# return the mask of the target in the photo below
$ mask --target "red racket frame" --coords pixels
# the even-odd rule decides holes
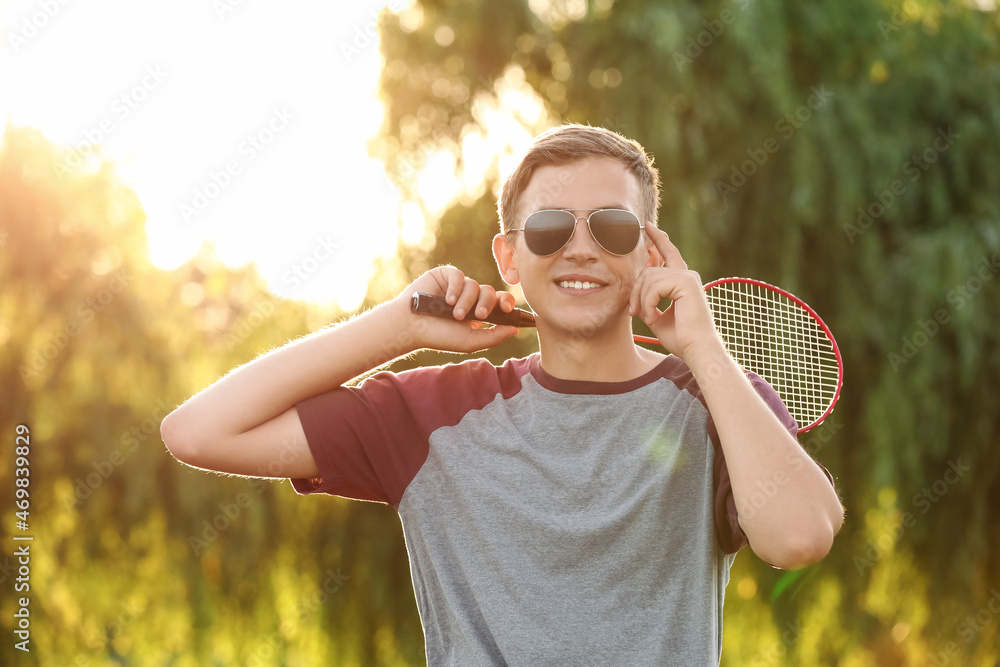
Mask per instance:
[[[784,289],[759,280],[739,277],[728,277],[714,280],[703,286],[706,292],[716,286],[731,283],[742,283],[752,285],[773,291],[791,300],[806,310],[820,326],[830,341],[835,355],[838,371],[837,386],[833,397],[829,405],[823,414],[809,425],[799,428],[798,433],[803,433],[819,425],[830,415],[839,399],[843,383],[843,363],[839,347],[830,329],[816,311],[801,299]],[[659,339],[653,337],[634,335],[634,341],[650,344],[661,345]]]

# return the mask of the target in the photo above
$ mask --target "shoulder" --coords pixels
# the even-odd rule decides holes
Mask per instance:
[[[798,426],[781,397],[772,385],[759,375],[751,371],[744,370],[744,374],[759,396],[771,410],[781,421],[787,430],[794,435],[798,432]],[[664,378],[672,382],[681,390],[685,390],[704,404],[707,410],[707,404],[700,385],[692,372],[685,362],[676,356],[671,356],[657,368],[662,372]]]
[[[444,409],[450,412],[457,408],[460,412],[489,404],[499,394],[508,399],[521,390],[523,377],[530,372],[532,357],[508,360],[498,367],[486,359],[478,358],[465,360],[457,363],[422,367],[399,372],[383,371],[364,380],[356,389],[359,395],[377,402],[393,395],[400,397],[405,403],[427,407],[434,406],[434,413]]]

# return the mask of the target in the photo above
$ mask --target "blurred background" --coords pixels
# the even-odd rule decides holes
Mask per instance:
[[[276,346],[390,298],[428,267],[452,262],[480,281],[501,287],[489,250],[498,184],[534,134],[564,121],[602,125],[637,140],[654,154],[665,186],[658,220],[704,280],[739,274],[782,285],[815,306],[839,339],[846,367],[844,393],[831,419],[800,440],[836,476],[848,518],[829,557],[796,573],[771,570],[746,549],[734,563],[725,612],[722,665],[996,665],[1000,660],[1000,407],[1000,14],[993,0],[809,3],[572,0],[398,0],[325,7],[318,3],[187,0],[159,5],[97,0],[87,3],[0,1],[0,421],[3,549],[0,553],[0,664],[16,665],[423,665],[423,644],[399,521],[391,507],[332,498],[298,498],[287,482],[217,476],[184,467],[167,454],[157,432],[163,415],[231,369]],[[16,576],[15,535],[31,535],[31,653],[15,649]],[[30,428],[30,514],[27,531],[16,529],[14,450],[17,424]],[[528,331],[484,355],[499,360],[538,349]],[[423,352],[394,369],[458,359]]]

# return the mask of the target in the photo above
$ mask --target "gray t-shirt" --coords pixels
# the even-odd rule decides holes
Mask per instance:
[[[684,665],[716,665],[720,662],[724,594],[735,552],[744,545],[718,436],[694,378],[683,361],[671,355],[647,374],[628,382],[606,383],[559,380],[542,370],[537,354],[496,366],[479,359],[444,366],[373,375],[357,387],[343,387],[299,403],[297,409],[321,477],[292,481],[298,493],[325,493],[392,504],[401,516],[429,665]],[[759,393],[794,435],[797,426],[772,388],[757,376],[750,376]]]

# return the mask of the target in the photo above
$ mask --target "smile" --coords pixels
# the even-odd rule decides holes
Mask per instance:
[[[602,285],[595,283],[583,281],[562,281],[558,284],[563,288],[572,289],[591,289],[601,287]]]

